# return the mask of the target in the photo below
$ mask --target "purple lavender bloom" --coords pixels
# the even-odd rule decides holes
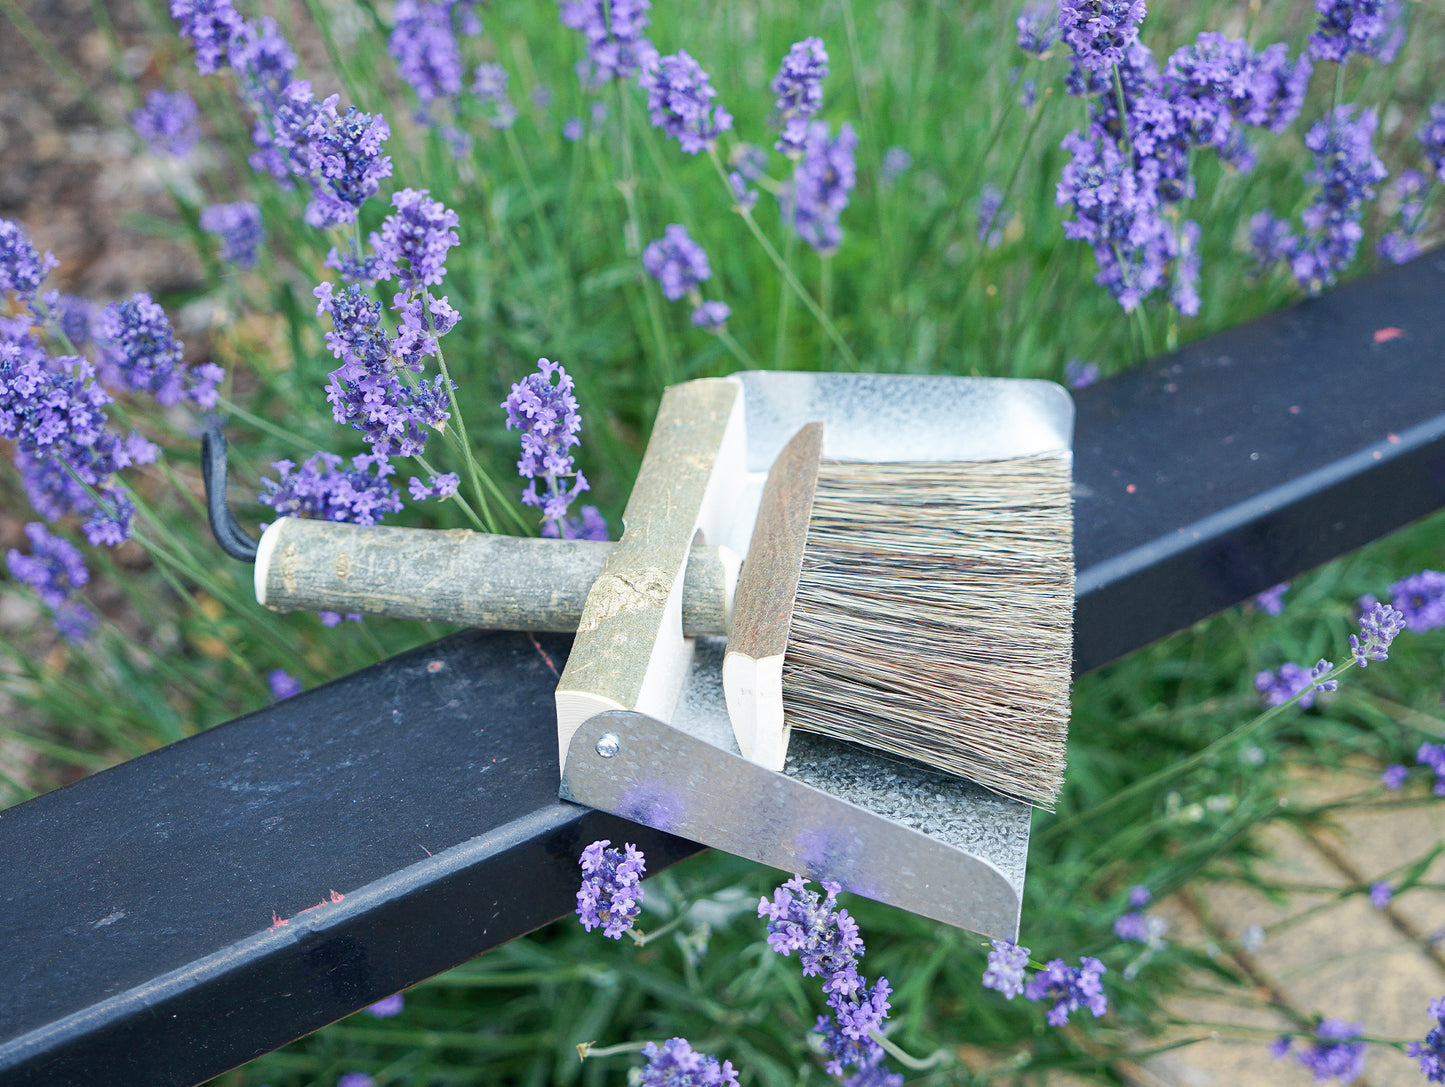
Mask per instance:
[[[577,905],[576,912],[585,930],[589,932],[600,927],[606,937],[616,939],[633,927],[644,898],[641,879],[645,871],[645,856],[630,843],[622,850],[610,847],[610,840],[605,839],[593,843],[584,849],[580,859],[580,865],[584,878],[576,896]]]
[[[257,501],[272,508],[281,516],[305,517],[366,525],[379,523],[386,514],[400,511],[402,504],[399,492],[387,478],[396,471],[385,456],[364,454],[353,457],[350,468],[342,468],[342,457],[319,450],[306,460],[299,469],[290,459],[274,462],[271,466],[278,474],[279,480],[262,479],[264,490]]]
[[[843,1078],[847,1067],[856,1067],[848,1082],[901,1084],[901,1078],[883,1069],[884,1050],[871,1037],[888,1015],[891,986],[881,976],[873,986],[857,971],[857,961],[865,951],[856,921],[844,910],[835,907],[840,884],[822,880],[824,897],[807,887],[807,880],[796,875],[775,890],[772,901],[762,898],[757,912],[768,919],[768,945],[775,951],[786,956],[797,950],[803,976],[820,976],[833,1017],[819,1016],[814,1030],[821,1035],[828,1073]]]
[[[1010,942],[994,939],[987,960],[988,964],[982,978],[981,986],[1001,992],[1008,1000],[1023,993],[1025,970],[1029,961],[1030,949]]]
[[[697,290],[700,284],[710,278],[711,270],[705,251],[690,236],[684,226],[675,223],[666,226],[663,237],[648,244],[642,255],[643,268],[658,281],[665,298],[675,301]]]
[[[1373,110],[1364,110],[1355,118],[1356,106],[1346,104],[1337,108],[1331,118],[1322,119],[1311,128],[1305,138],[1306,145],[1315,155],[1315,164],[1306,179],[1321,186],[1320,196],[1301,215],[1308,235],[1294,242],[1289,262],[1297,281],[1313,293],[1329,285],[1353,261],[1363,234],[1362,221],[1365,203],[1376,196],[1375,185],[1386,177],[1386,168],[1373,151],[1373,137],[1378,122]]]
[[[854,964],[862,942],[857,925],[846,909],[837,909],[837,896],[842,886],[830,881],[822,881],[825,897],[807,887],[807,879],[796,875],[775,890],[773,900],[761,899],[758,909],[759,918],[768,918],[768,944],[777,953],[788,956],[797,950],[804,976],[822,976],[830,978],[856,971]]]
[[[469,0],[399,0],[394,7],[393,27],[388,39],[388,52],[397,63],[398,73],[413,89],[424,106],[437,99],[459,95],[462,89],[463,71],[460,48],[456,33],[458,22],[463,33],[474,36],[482,31]]]
[[[364,1011],[377,1018],[390,1018],[401,1014],[404,1009],[405,1001],[404,994],[398,992],[367,1007]]]
[[[1328,60],[1343,64],[1352,53],[1375,57],[1385,63],[1390,63],[1398,49],[1399,21],[1402,11],[1398,0],[1314,0],[1319,17],[1317,29],[1309,38],[1309,53],[1315,60]]]
[[[1076,389],[1084,388],[1097,382],[1101,374],[1100,367],[1095,363],[1075,358],[1067,361],[1065,365],[1064,376],[1069,388]]]
[[[1338,688],[1338,680],[1326,680],[1322,679],[1334,666],[1327,660],[1321,659],[1314,668],[1308,669],[1292,662],[1285,662],[1276,673],[1261,671],[1255,676],[1255,687],[1261,694],[1261,700],[1267,706],[1283,705],[1299,694],[1298,704],[1302,708],[1308,708],[1314,703],[1316,691],[1332,691]]]
[[[410,477],[408,484],[410,496],[413,501],[421,501],[431,498],[446,498],[455,495],[460,485],[460,478],[457,473],[435,474],[425,484],[419,477]]]
[[[106,306],[95,331],[107,365],[113,367],[127,389],[149,392],[163,406],[174,406],[184,397],[200,408],[209,410],[215,407],[218,397],[217,389],[224,376],[224,370],[211,363],[189,368],[183,361],[181,342],[176,340],[169,320],[163,309],[144,292],[137,292],[131,299]]]
[[[1030,0],[1017,18],[1016,23],[1018,47],[1025,53],[1040,58],[1047,55],[1059,38],[1061,30],[1056,13],[1056,4],[1051,0]]]
[[[1271,616],[1277,616],[1281,614],[1284,608],[1283,597],[1290,587],[1290,582],[1283,582],[1256,595],[1253,602],[1257,608]]]
[[[190,95],[183,91],[169,92],[157,88],[148,93],[142,105],[131,114],[132,127],[155,155],[185,156],[199,139],[198,108]]]
[[[30,301],[36,296],[49,271],[58,265],[58,260],[47,250],[42,256],[33,246],[23,228],[12,220],[0,219],[0,293],[12,289],[22,301]]]
[[[332,248],[323,262],[324,266],[337,271],[344,284],[372,287],[378,279],[377,260],[374,254],[369,252],[359,252],[355,239],[348,241],[348,251],[344,254],[337,247]]]
[[[1107,996],[1103,991],[1100,977],[1108,970],[1097,958],[1083,956],[1078,967],[1069,967],[1062,958],[1052,960],[1030,978],[1024,988],[1024,998],[1036,1003],[1046,999],[1054,999],[1054,1005],[1045,1016],[1049,1024],[1057,1027],[1067,1023],[1069,1014],[1081,1007],[1086,1007],[1097,1019],[1107,1011]]]
[[[254,268],[258,251],[266,236],[258,206],[251,202],[234,202],[207,206],[200,214],[199,223],[202,230],[218,236],[221,240],[220,259],[244,269]]]
[[[336,1087],[375,1087],[375,1081],[370,1075],[359,1071],[352,1071],[343,1074],[337,1081]]]
[[[638,78],[639,85],[648,92],[648,107],[653,126],[663,129],[665,134],[677,139],[682,149],[689,154],[711,149],[719,133],[732,128],[732,117],[724,108],[713,104],[716,92],[710,84],[709,78],[695,59],[683,49],[674,54],[654,57],[642,68]]]
[[[1363,643],[1356,634],[1350,636],[1351,650],[1357,664],[1365,668],[1371,660],[1386,661],[1388,647],[1406,623],[1405,616],[1390,605],[1376,603],[1360,619],[1361,632],[1365,637]]]
[[[159,453],[156,447],[135,433],[123,437],[108,430],[105,407],[113,401],[97,380],[95,367],[82,356],[49,357],[29,333],[29,320],[0,321],[0,438],[15,441],[14,461],[33,508],[53,521],[72,511],[88,515],[81,528],[91,545],[116,545],[128,537],[134,506],[114,482],[114,474],[133,464],[151,463]]]
[[[67,342],[69,349],[78,350],[91,342],[103,308],[86,298],[53,290],[45,293],[42,301],[52,328],[59,338]]]
[[[569,142],[579,142],[585,134],[585,128],[584,123],[580,117],[572,116],[565,121],[562,127],[561,132],[563,139]]]
[[[30,542],[29,555],[12,548],[7,555],[7,566],[14,579],[30,586],[50,613],[58,633],[68,641],[77,643],[89,637],[98,622],[94,613],[76,599],[74,594],[89,581],[89,572],[79,551],[66,539],[51,534],[43,523],[33,522],[26,525],[24,531]]]
[[[304,689],[302,683],[283,669],[278,668],[267,673],[267,681],[274,698],[279,701],[300,694]]]
[[[403,291],[413,291],[441,283],[444,276],[447,251],[461,242],[456,230],[459,220],[457,213],[447,208],[439,201],[429,199],[429,190],[404,189],[392,195],[392,203],[395,211],[385,219],[379,236],[372,234],[372,246],[375,252],[377,278],[383,280],[397,278]]]
[[[704,300],[695,307],[690,317],[690,323],[695,327],[713,330],[717,330],[723,328],[731,314],[731,310],[727,303],[717,300]]]
[[[599,541],[606,541],[610,539],[609,529],[605,518],[597,507],[590,505],[583,505],[578,515],[568,515],[559,522],[551,520],[544,521],[540,534],[546,538],[579,539]]]
[[[1428,1082],[1445,1084],[1445,998],[1430,1001],[1428,1012],[1436,1021],[1423,1042],[1410,1042],[1407,1048],[1407,1055],[1418,1060],[1420,1070]]]
[[[1010,216],[1007,212],[1000,218],[1000,213],[1003,203],[1003,193],[995,184],[988,183],[983,186],[979,198],[976,229],[976,237],[990,249],[997,248],[1002,242],[1004,229],[1007,225]]]
[[[856,183],[855,153],[859,137],[845,121],[834,139],[827,122],[813,121],[808,126],[803,157],[796,163],[792,179],[780,193],[785,215],[803,240],[825,256],[834,252],[842,242],[841,213],[847,207]]]
[[[1302,55],[1290,62],[1287,45],[1276,43],[1255,54],[1250,60],[1244,74],[1246,96],[1241,103],[1236,103],[1236,114],[1244,123],[1280,133],[1300,115],[1312,70],[1312,64],[1307,56]]]
[[[1426,570],[1390,585],[1391,605],[1402,615],[1404,626],[1414,632],[1421,633],[1445,626],[1445,573],[1431,570]]]
[[[1121,940],[1140,943],[1157,950],[1166,946],[1165,935],[1169,929],[1168,919],[1149,913],[1140,908],[1117,917],[1113,926],[1114,934]]]
[[[1128,892],[1128,902],[1133,909],[1142,909],[1150,905],[1153,900],[1152,893],[1146,885],[1132,885]]]
[[[678,1036],[668,1040],[660,1047],[649,1041],[641,1050],[648,1063],[640,1070],[638,1082],[642,1087],[738,1087],[737,1075],[731,1062],[725,1060],[720,1063],[716,1057],[696,1052],[686,1040]]]
[[[196,67],[201,74],[211,74],[224,65],[234,37],[241,31],[244,20],[228,0],[170,0],[170,14],[179,24],[178,33],[191,42],[196,52]]]
[[[1108,289],[1127,312],[1134,308],[1152,291],[1166,284],[1169,263],[1178,253],[1178,241],[1172,229],[1159,213],[1160,195],[1157,172],[1135,171],[1129,155],[1110,139],[1103,139],[1096,125],[1088,137],[1074,131],[1061,144],[1073,157],[1064,168],[1056,193],[1056,204],[1072,206],[1074,218],[1063,223],[1065,237],[1085,241],[1093,248],[1098,266],[1095,281]]]
[[[1251,218],[1249,224],[1251,253],[1262,268],[1268,268],[1282,261],[1290,261],[1301,240],[1293,233],[1290,221],[1274,215],[1267,210],[1256,212]]]
[[[544,531],[547,522],[562,524],[572,500],[590,487],[568,450],[580,442],[581,420],[573,390],[574,382],[561,365],[543,358],[538,360],[538,372],[514,384],[502,406],[507,412],[506,428],[521,430],[522,456],[517,465],[519,475],[529,481],[522,498],[524,504],[542,509],[544,518]],[[545,486],[545,493],[538,492],[539,479]],[[569,477],[574,480],[570,488],[564,483]]]
[[[1417,139],[1421,146],[1422,152],[1431,169],[1441,181],[1445,183],[1445,101],[1433,103],[1429,109],[1429,118],[1417,132]]]
[[[351,284],[338,293],[327,281],[316,288],[319,315],[330,315],[334,328],[326,334],[327,343],[342,365],[331,372],[328,393],[335,421],[359,430],[379,455],[411,455],[424,452],[428,427],[435,427],[449,418],[448,391],[440,374],[431,381],[403,382],[399,371],[422,372],[425,355],[436,352],[435,336],[419,328],[418,306],[403,306],[403,327],[393,340],[381,328],[380,308],[359,285]],[[445,298],[432,302],[445,306]]]
[[[1395,764],[1388,767],[1382,772],[1381,779],[1385,787],[1391,791],[1397,791],[1403,786],[1408,774],[1408,768],[1402,765]]]
[[[1093,71],[1102,71],[1121,61],[1126,50],[1138,40],[1139,24],[1146,15],[1146,0],[1059,0],[1058,26],[1064,40],[1071,48],[1075,57],[1084,68]]]
[[[890,185],[911,168],[913,161],[912,155],[904,148],[900,146],[892,146],[885,151],[881,161],[879,170],[880,182],[884,185]]]
[[[803,155],[808,123],[822,106],[822,82],[829,72],[828,56],[822,39],[809,37],[792,45],[770,85],[776,98],[771,122],[781,130],[774,149],[795,158]]]
[[[389,138],[390,130],[384,118],[360,112],[353,105],[340,115],[337,110],[338,95],[331,95],[323,101],[304,131],[305,141],[297,146],[294,153],[302,174],[313,184],[313,198],[307,207],[306,222],[313,227],[326,228],[354,223],[361,205],[379,190],[381,180],[392,174],[392,160],[381,152],[382,144]]]
[[[1368,1046],[1367,1042],[1355,1040],[1363,1030],[1363,1024],[1349,1024],[1337,1019],[1325,1019],[1318,1026],[1312,1043],[1307,1049],[1295,1050],[1295,1059],[1312,1073],[1317,1082],[1324,1082],[1334,1077],[1342,1084],[1350,1084],[1363,1073],[1365,1056]]]
[[[1393,888],[1388,880],[1382,880],[1372,883],[1369,889],[1368,896],[1372,906],[1378,910],[1383,910],[1391,901],[1393,897]]]
[[[1432,770],[1437,779],[1432,791],[1436,796],[1445,796],[1445,745],[1422,743],[1416,754],[1416,760],[1418,764],[1426,766]]]
[[[492,112],[488,120],[492,127],[500,129],[512,127],[517,117],[517,109],[509,97],[507,88],[509,76],[505,68],[495,63],[482,63],[476,67],[470,89],[471,94],[485,104],[491,104]]]
[[[579,73],[585,85],[595,88],[614,79],[630,79],[657,56],[657,51],[645,34],[649,21],[650,0],[562,0],[559,14],[563,25],[583,33],[587,42],[588,58],[579,64]]]

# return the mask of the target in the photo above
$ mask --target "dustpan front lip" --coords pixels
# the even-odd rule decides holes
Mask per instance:
[[[764,472],[799,426],[818,419],[826,424],[825,455],[831,459],[882,461],[921,460],[980,460],[1071,450],[1075,416],[1072,396],[1059,384],[1043,379],[931,375],[753,370],[733,375],[743,382],[748,472]]]

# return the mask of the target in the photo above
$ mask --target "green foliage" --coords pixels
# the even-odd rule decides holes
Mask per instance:
[[[808,11],[783,3],[657,5],[650,35],[664,53],[687,47],[706,69],[737,123],[718,148],[724,161],[738,141],[770,145],[768,81],[792,41],[820,35],[832,59],[821,118],[859,130],[858,178],[837,255],[822,259],[787,231],[772,195],[762,193],[755,220],[864,370],[1056,378],[1075,357],[1117,372],[1165,346],[1239,323],[1294,297],[1287,280],[1255,280],[1242,235],[1249,211],[1302,206],[1301,132],[1327,108],[1332,88],[1320,72],[1300,123],[1259,145],[1259,167],[1247,176],[1205,164],[1191,214],[1204,225],[1203,311],[1191,320],[1153,306],[1134,322],[1096,285],[1087,249],[1062,239],[1053,190],[1065,158],[1058,141],[1082,119],[1082,105],[1063,94],[1064,57],[1033,61],[1013,49],[1013,8],[926,0],[866,6],[845,1]],[[395,189],[425,187],[459,213],[461,239],[443,288],[463,317],[444,343],[476,460],[511,492],[516,444],[497,405],[540,356],[562,361],[576,380],[585,423],[579,457],[596,502],[616,525],[664,385],[744,367],[842,369],[853,364],[751,234],[708,156],[688,156],[650,127],[635,87],[587,93],[572,73],[583,46],[547,2],[500,0],[481,12],[487,31],[466,48],[507,68],[520,119],[505,132],[467,116],[471,153],[454,158],[440,132],[412,122],[413,101],[386,52],[387,7],[314,0],[266,6],[305,51],[316,88],[389,118]],[[1419,741],[1439,734],[1444,657],[1438,637],[1404,635],[1386,665],[1351,674],[1339,695],[1238,738],[1258,707],[1252,676],[1285,660],[1345,659],[1354,598],[1439,561],[1439,519],[1298,580],[1281,619],[1243,608],[1176,635],[1077,683],[1068,784],[1056,815],[1037,816],[1022,934],[1037,960],[1095,954],[1110,966],[1111,1016],[1064,1032],[1046,1027],[1036,1007],[979,989],[987,948],[976,938],[867,901],[850,902],[868,943],[867,970],[894,979],[894,1041],[916,1054],[944,1054],[916,1083],[1033,1082],[1047,1068],[1115,1078],[1111,1062],[1155,1045],[1159,1003],[1193,968],[1237,984],[1233,968],[1181,943],[1147,958],[1111,934],[1130,885],[1147,884],[1158,897],[1211,879],[1259,883],[1257,830],[1275,820],[1318,825],[1341,809],[1278,804],[1290,768],[1321,767],[1361,775],[1361,800],[1378,794],[1370,767],[1411,760]],[[823,1083],[827,1078],[804,1041],[822,1004],[815,989],[761,943],[755,903],[780,877],[730,857],[710,853],[649,880],[646,929],[683,918],[672,935],[642,947],[608,943],[563,921],[416,988],[396,1020],[358,1015],[222,1078],[224,1084],[328,1084],[353,1069],[393,1084],[617,1083],[633,1056],[576,1057],[575,1046],[683,1036],[743,1069],[745,1084]],[[265,704],[267,671],[285,666],[310,686],[436,636],[428,626],[372,620],[325,630],[312,616],[271,617],[249,599],[247,571],[218,558],[194,506],[196,446],[184,427],[156,417],[143,425],[167,450],[167,465],[137,472],[133,486],[153,510],[138,523],[148,547],[88,553],[110,595],[101,634],[78,650],[33,637],[0,655],[0,690],[19,710],[0,732],[0,799],[15,800]],[[333,238],[304,226],[304,193],[282,191],[248,169],[249,128],[222,76],[198,77],[160,2],[151,2],[142,46],[167,86],[187,86],[202,104],[218,163],[176,188],[176,218],[148,225],[196,241],[210,274],[199,288],[163,302],[209,313],[210,352],[228,368],[229,432],[243,521],[266,517],[252,497],[273,460],[362,447],[331,421],[323,390],[332,360],[311,298]],[[1418,3],[1405,50],[1395,65],[1355,64],[1345,74],[1345,99],[1385,106],[1381,156],[1413,166],[1413,133],[1436,90],[1434,61],[1445,44],[1445,14]],[[1205,28],[1301,48],[1312,24],[1308,4],[1154,5],[1143,36],[1161,58]],[[672,222],[682,223],[712,258],[707,294],[731,305],[730,341],[689,326],[685,304],[667,302],[640,268],[640,249]],[[244,197],[258,201],[271,239],[254,273],[222,269],[195,221],[204,203]],[[977,238],[977,204],[985,183],[1006,190],[1000,244]],[[411,507],[409,524],[464,524],[448,504]],[[881,165],[890,147],[909,151],[912,167],[889,181]],[[0,472],[6,507],[23,505],[8,461]],[[388,211],[376,198],[361,213],[363,238]],[[586,118],[586,136],[569,143],[560,130],[568,117]],[[1402,891],[1423,880],[1428,859],[1403,873]],[[1038,81],[1038,105],[1018,101],[1025,80]],[[591,121],[594,98],[608,105],[602,124]],[[504,517],[536,519],[515,501]]]

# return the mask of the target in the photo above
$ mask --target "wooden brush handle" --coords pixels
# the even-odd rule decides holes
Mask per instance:
[[[286,517],[269,525],[258,547],[255,578],[257,601],[274,611],[318,610],[437,621],[485,629],[563,632],[577,631],[587,596],[615,544],[603,541],[539,539],[484,534],[465,530],[434,530],[353,524]],[[699,547],[689,554],[682,598],[682,624],[689,636],[726,633],[738,561],[732,553],[716,547]]]
[[[738,583],[723,670],[723,685],[734,733],[744,758],[775,771],[783,768],[789,738],[782,705],[782,669],[802,567],[823,445],[824,423],[816,422],[802,426],[777,457],[765,482],[745,564]]]
[[[589,594],[574,644],[556,691],[560,759],[565,763],[572,734],[590,716],[612,709],[638,710],[666,723],[670,721],[692,653],[693,643],[684,637],[680,616],[682,585],[696,535],[720,539],[735,508],[746,475],[741,385],[736,379],[698,379],[666,389],[644,457],[624,514],[624,531]]]

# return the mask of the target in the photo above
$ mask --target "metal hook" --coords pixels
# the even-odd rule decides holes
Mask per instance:
[[[258,545],[241,526],[227,504],[227,452],[226,439],[218,421],[209,420],[201,437],[202,468],[208,518],[212,533],[221,549],[235,559],[249,563],[255,563]]]

